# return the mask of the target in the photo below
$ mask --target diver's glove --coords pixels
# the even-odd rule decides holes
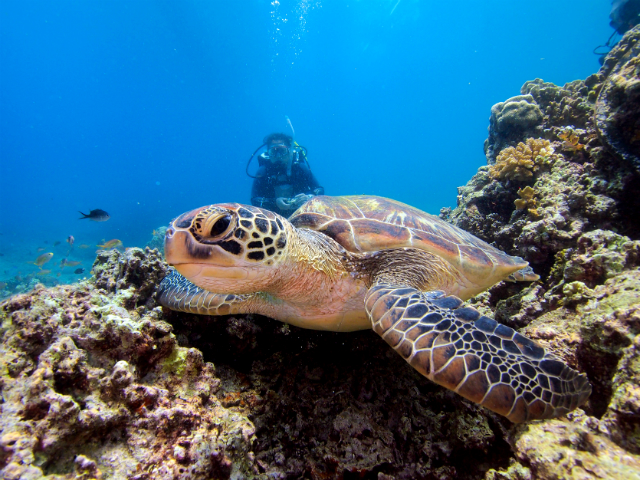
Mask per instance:
[[[291,198],[280,197],[276,199],[276,203],[279,209],[284,211],[289,210],[294,210],[298,208],[314,196],[301,193]]]
[[[293,207],[292,203],[292,199],[284,197],[279,197],[276,199],[276,203],[279,209],[283,211],[291,210]]]
[[[297,195],[292,199],[294,206],[295,204],[295,208],[299,208],[301,206],[313,197],[313,195],[309,194],[302,194],[302,193]]]

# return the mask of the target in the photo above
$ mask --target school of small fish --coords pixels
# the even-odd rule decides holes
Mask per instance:
[[[37,255],[35,259],[26,262],[39,268],[38,270],[24,273],[18,270],[12,280],[0,281],[0,289],[5,295],[8,290],[9,294],[20,283],[27,282],[35,277],[59,277],[64,273],[66,268],[79,267],[73,270],[73,275],[83,275],[87,270],[81,266],[83,260],[72,260],[69,258],[72,254],[75,248],[83,250],[92,247],[86,243],[77,244],[74,235],[70,235],[63,241],[67,244],[66,248],[62,240],[56,240],[51,242],[51,245],[58,248],[58,254],[63,256],[59,264],[59,269],[56,273],[50,268],[43,268],[54,256],[54,252],[48,251],[48,247],[37,247],[35,251]],[[95,222],[104,222],[112,218],[107,211],[100,209],[93,209],[87,214],[79,212],[82,216],[78,219],[88,219]],[[106,242],[103,238],[102,243],[96,245],[102,249],[110,249],[123,247],[123,242],[119,239],[112,239]],[[158,231],[154,229],[152,233],[153,236],[157,235]],[[4,275],[9,274],[10,270],[4,270]],[[46,245],[50,244],[46,239],[42,242]],[[4,253],[0,253],[0,256],[4,256]]]

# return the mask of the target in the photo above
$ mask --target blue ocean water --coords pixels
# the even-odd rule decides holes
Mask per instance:
[[[29,262],[44,252],[53,252],[48,281],[70,282],[75,268],[90,270],[98,242],[119,238],[125,247],[146,245],[154,231],[182,212],[206,204],[227,201],[248,203],[251,181],[245,174],[245,163],[267,133],[289,130],[284,116],[290,117],[298,142],[308,148],[311,167],[328,194],[374,194],[394,198],[435,214],[444,206],[456,207],[456,186],[464,185],[486,160],[483,153],[491,105],[520,93],[523,82],[537,78],[559,84],[586,77],[600,68],[592,50],[610,37],[608,0],[504,0],[445,2],[422,0],[245,0],[241,2],[204,1],[4,0],[0,4],[0,283],[41,272]],[[79,213],[98,208],[108,211],[112,219],[99,223],[79,219]],[[61,258],[82,262],[79,267],[59,269]],[[64,239],[73,234],[76,246],[70,251]]]

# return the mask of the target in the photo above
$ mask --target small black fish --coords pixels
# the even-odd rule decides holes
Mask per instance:
[[[81,212],[80,213],[84,216],[79,219],[89,219],[98,222],[102,222],[106,221],[110,219],[110,215],[105,211],[100,209],[90,210],[90,212],[88,215]]]
[[[85,269],[83,268],[79,268],[74,271],[75,274],[81,274],[85,272]]]

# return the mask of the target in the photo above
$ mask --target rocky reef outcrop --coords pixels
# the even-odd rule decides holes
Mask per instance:
[[[154,275],[162,275],[164,268],[156,252],[133,249],[121,254],[115,250],[101,254],[94,267],[97,279],[73,285],[37,289],[28,295],[16,295],[1,305],[0,313],[2,342],[0,380],[2,395],[0,422],[0,475],[5,479],[70,478],[228,478],[236,472],[250,471],[250,454],[255,428],[247,416],[224,408],[216,396],[221,384],[211,364],[205,362],[199,350],[179,346],[159,308],[141,300],[154,289]]]
[[[507,439],[516,456],[508,469],[488,471],[486,478],[639,478],[639,370],[637,364],[640,293],[640,225],[638,221],[640,176],[633,154],[635,140],[627,133],[637,127],[638,115],[630,113],[635,108],[633,86],[639,79],[631,67],[638,61],[640,28],[629,32],[609,56],[601,70],[584,81],[575,81],[561,87],[537,79],[522,86],[522,94],[531,96],[543,115],[537,131],[514,146],[503,147],[459,192],[457,209],[442,214],[454,223],[506,251],[527,259],[542,279],[524,288],[503,283],[470,301],[483,311],[494,311],[497,320],[521,331],[562,355],[572,365],[588,374],[594,390],[583,412],[571,413],[568,419],[536,423],[511,429]],[[511,135],[502,140],[491,128],[487,144],[499,147],[515,140]]]
[[[524,84],[521,94],[492,109],[487,162],[459,193],[458,206],[445,215],[450,221],[502,249],[527,259],[542,278],[530,284],[501,283],[470,301],[472,305],[551,349],[571,366],[586,373],[594,389],[588,404],[564,418],[517,425],[424,379],[373,332],[336,333],[301,330],[260,316],[197,316],[163,310],[156,303],[153,291],[168,269],[157,250],[100,251],[90,279],[73,285],[37,288],[0,303],[0,477],[10,479],[354,479],[489,479],[640,478],[640,223],[640,177],[633,157],[632,116],[614,107],[614,97],[633,98],[631,70],[638,31],[634,30],[614,49],[597,75],[559,87],[538,79]],[[612,131],[620,130],[623,152]],[[598,102],[612,106],[604,114]],[[611,75],[623,75],[619,85]],[[615,94],[613,84],[625,87]]]

